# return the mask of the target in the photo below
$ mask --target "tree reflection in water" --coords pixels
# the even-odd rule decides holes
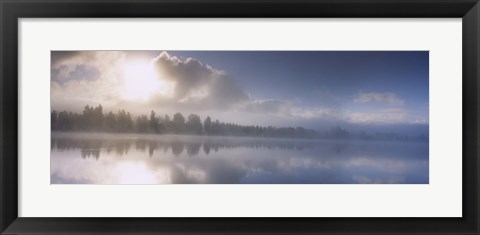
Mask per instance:
[[[148,155],[152,157],[156,151],[162,149],[165,154],[169,151],[176,156],[180,156],[186,149],[186,155],[191,157],[198,155],[201,149],[207,156],[212,151],[217,152],[223,149],[231,150],[240,148],[261,149],[266,149],[270,150],[275,149],[294,150],[301,151],[315,146],[314,141],[296,140],[290,139],[280,140],[276,139],[272,140],[262,140],[258,138],[248,138],[230,137],[237,139],[233,140],[224,137],[220,138],[210,137],[194,137],[193,139],[188,137],[188,141],[185,141],[181,136],[179,140],[169,140],[169,138],[147,139],[142,139],[134,138],[128,139],[88,138],[70,138],[67,136],[60,137],[52,137],[52,142],[51,147],[60,151],[69,150],[80,149],[82,158],[86,158],[93,157],[98,159],[102,150],[108,153],[114,151],[117,156],[127,155],[133,145],[135,149],[143,152],[148,151]],[[346,147],[335,143],[333,147],[338,154],[342,149]]]

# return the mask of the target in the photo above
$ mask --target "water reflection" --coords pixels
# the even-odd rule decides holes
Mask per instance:
[[[351,183],[428,183],[428,143],[417,143],[358,141],[300,140],[232,137],[180,136],[85,134],[52,133],[51,183],[136,184],[195,183],[279,183],[283,184],[332,183],[338,184]]]
[[[109,139],[104,135],[95,136],[96,138],[90,139],[75,138],[75,134],[61,134],[61,139],[57,136],[52,138],[52,149],[62,151],[69,150],[80,149],[83,158],[92,156],[98,159],[100,155],[100,150],[110,153],[115,150],[115,154],[119,156],[127,155],[132,146],[138,151],[144,152],[148,150],[149,157],[153,156],[156,151],[169,152],[176,156],[182,155],[185,149],[188,156],[197,156],[202,149],[205,155],[209,155],[210,151],[217,152],[224,149],[233,150],[240,148],[265,149],[271,150],[275,149],[294,150],[301,151],[308,148],[313,148],[315,145],[315,141],[311,140],[275,139],[250,138],[234,137],[213,137],[191,136],[174,136],[174,139],[168,139],[173,136],[160,136],[160,139],[155,136],[146,136],[158,139],[139,139],[137,134],[128,139]],[[345,148],[346,144],[341,144],[337,143],[332,145],[332,149],[338,154]]]

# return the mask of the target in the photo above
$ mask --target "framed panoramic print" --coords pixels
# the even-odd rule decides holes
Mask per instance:
[[[479,180],[479,7],[477,0],[353,1],[203,1],[107,1],[67,0],[5,1],[0,2],[1,20],[1,185],[0,230],[2,234],[139,233],[165,234],[194,233],[264,233],[321,234],[344,233],[421,234],[425,233],[476,234],[480,233],[478,196]]]

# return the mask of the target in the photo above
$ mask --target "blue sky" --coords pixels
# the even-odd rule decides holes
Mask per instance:
[[[151,108],[163,112],[188,111],[217,117],[225,121],[279,125],[302,125],[310,127],[324,127],[337,124],[350,125],[390,126],[399,125],[422,125],[428,127],[429,87],[429,51],[424,51],[107,51],[103,52],[72,52],[68,53],[52,52],[52,105],[60,107],[75,107],[74,103],[90,102],[101,103],[108,108],[114,109],[120,107],[137,107]],[[151,76],[150,73],[138,72],[143,66],[135,66],[133,83],[129,83],[123,70],[138,61],[150,62],[158,75],[159,84],[143,80],[137,76]],[[123,91],[128,83],[138,87],[129,93],[135,92],[144,94],[143,100],[125,96]],[[82,97],[83,92],[80,86],[92,90],[98,89],[98,93],[109,93],[101,97],[94,92],[89,96]],[[72,93],[78,94],[77,99],[72,98]],[[64,99],[62,103],[53,99]]]
[[[402,52],[376,52],[306,51],[297,52],[291,51],[264,52],[234,51],[222,52],[210,51],[206,52],[202,51],[183,52],[179,51],[169,51],[170,54],[186,58],[191,57],[196,58],[203,62],[225,71],[252,95],[259,98],[289,99],[295,97],[302,99],[306,104],[315,105],[324,103],[328,105],[328,101],[322,100],[318,93],[331,92],[342,98],[351,98],[360,92],[392,92],[403,98],[409,100],[408,105],[414,106],[420,103],[428,103],[428,64],[428,51]]]

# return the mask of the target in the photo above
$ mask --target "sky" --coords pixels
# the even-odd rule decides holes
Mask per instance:
[[[203,120],[207,115],[214,119],[241,124],[272,126],[300,126],[322,130],[338,125],[354,129],[410,130],[428,135],[429,105],[429,51],[51,51],[51,104],[53,110],[66,110],[80,112],[85,105],[102,105],[105,111],[124,109],[135,114],[146,114],[153,110],[160,115],[181,112],[186,116],[191,113],[199,114]]]

